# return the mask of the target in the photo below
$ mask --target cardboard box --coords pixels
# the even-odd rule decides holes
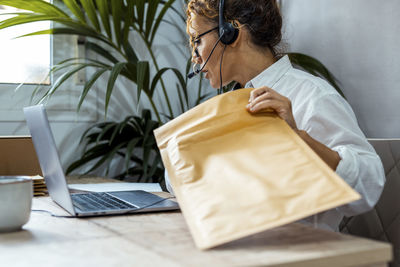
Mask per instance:
[[[34,147],[30,136],[0,136],[0,175],[26,175],[30,176],[37,175],[42,175],[40,167]]]

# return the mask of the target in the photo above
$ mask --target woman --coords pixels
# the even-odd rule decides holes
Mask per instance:
[[[217,88],[221,85],[226,85],[233,81],[237,82],[239,88],[255,88],[251,93],[247,108],[249,112],[256,113],[269,108],[274,110],[326,163],[330,167],[361,195],[362,199],[341,207],[318,214],[317,223],[320,228],[336,230],[343,216],[353,216],[369,210],[375,205],[381,193],[385,179],[381,161],[359,128],[354,114],[348,103],[324,80],[293,68],[287,56],[279,57],[275,48],[281,41],[282,18],[275,0],[227,0],[224,6],[225,21],[230,22],[237,30],[237,36],[231,44],[227,45],[219,43],[218,22],[219,0],[192,0],[188,3],[187,14],[187,31],[192,41],[193,50],[192,61],[202,67],[202,71],[212,87]],[[309,217],[306,221],[313,221]],[[204,65],[208,57],[208,63]]]

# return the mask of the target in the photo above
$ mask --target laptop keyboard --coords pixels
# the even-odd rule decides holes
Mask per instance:
[[[132,209],[138,208],[118,199],[106,193],[90,193],[86,194],[71,194],[72,201],[74,206],[82,211],[88,211],[109,210]]]

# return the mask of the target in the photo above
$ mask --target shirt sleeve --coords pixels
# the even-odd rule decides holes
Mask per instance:
[[[304,118],[299,128],[303,129],[312,137],[338,153],[341,159],[337,167],[336,172],[342,178],[354,189],[361,195],[361,199],[338,208],[338,211],[347,216],[353,216],[370,210],[378,201],[384,186],[385,178],[383,167],[380,159],[372,147],[368,142],[359,127],[353,111],[348,103],[339,94],[331,94],[320,97],[312,103],[311,111],[306,118]]]

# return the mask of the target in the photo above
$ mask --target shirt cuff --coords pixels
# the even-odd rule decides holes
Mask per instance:
[[[358,174],[359,172],[358,165],[359,167],[358,160],[356,153],[354,152],[346,146],[337,146],[339,147],[331,148],[338,153],[341,159],[336,169],[336,173],[343,179],[353,188],[354,188],[357,182]]]

